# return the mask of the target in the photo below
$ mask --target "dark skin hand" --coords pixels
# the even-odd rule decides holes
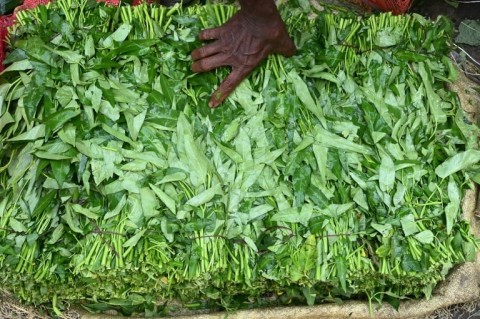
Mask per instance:
[[[233,70],[213,94],[209,102],[210,108],[217,108],[255,68],[261,62],[271,54],[280,54],[287,57],[294,55],[296,50],[293,42],[290,37],[273,0],[240,0],[241,10],[237,13],[226,23],[221,27],[204,30],[199,35],[200,40],[205,41],[214,40],[214,41],[192,52],[193,64],[191,69],[195,72],[207,72],[223,66],[230,66]]]

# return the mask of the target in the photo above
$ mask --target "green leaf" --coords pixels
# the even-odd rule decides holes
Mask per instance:
[[[45,209],[51,205],[54,201],[56,195],[56,191],[49,191],[46,195],[42,196],[42,197],[37,204],[34,209],[32,215],[37,216],[43,213],[44,213]]]
[[[159,184],[169,183],[174,182],[186,180],[187,176],[184,172],[174,172],[174,173],[166,175],[166,176],[162,178],[159,182]]]
[[[35,156],[39,158],[51,160],[56,161],[67,160],[71,159],[71,156],[64,155],[53,153],[48,152],[44,151],[37,151],[36,153],[35,151]]]
[[[392,229],[392,225],[390,224],[382,224],[372,223],[371,226],[376,230],[383,236],[387,236]]]
[[[258,249],[253,240],[249,237],[243,236],[242,239],[244,240],[248,247],[250,247],[254,252],[258,252]]]
[[[366,210],[370,209],[369,208],[366,198],[366,197],[362,189],[360,188],[359,188],[353,193],[355,194],[353,197],[354,202],[361,207]]]
[[[72,83],[73,86],[75,87],[79,85],[85,85],[86,83],[80,80],[80,67],[79,63],[71,63],[69,66],[71,75]]]
[[[309,287],[303,287],[302,290],[303,293],[309,306],[313,306],[315,303],[316,295],[315,290]]]
[[[430,244],[432,243],[434,238],[434,234],[429,230],[424,230],[426,231],[423,231],[414,235],[415,240],[416,239],[423,244]]]
[[[102,90],[93,84],[92,84],[85,93],[85,97],[91,100],[91,105],[94,109],[98,111],[100,108],[102,100]],[[107,106],[106,104],[102,110],[102,113],[105,114],[114,120],[118,119],[118,116],[113,116],[110,114],[107,115],[106,113]],[[107,103],[109,102],[104,102]]]
[[[26,132],[9,139],[8,141],[14,142],[17,141],[25,141],[34,140],[45,137],[45,127],[44,123],[39,125],[35,126]]]
[[[266,204],[262,205],[261,205],[253,207],[249,212],[248,221],[249,222],[256,220],[262,219],[266,214],[274,209],[274,207],[270,205]]]
[[[388,28],[388,29],[381,30],[377,32],[375,39],[375,45],[379,46],[380,47],[388,47],[396,45],[400,40],[402,38],[402,34],[400,32],[399,28],[395,28],[395,29]]]
[[[34,117],[37,112],[37,108],[41,101],[43,97],[44,91],[43,89],[34,82],[29,85],[25,91],[25,95],[23,98],[23,102],[25,110],[25,112],[29,121],[32,121]]]
[[[470,242],[464,242],[462,246],[465,257],[465,260],[468,262],[474,262],[477,260],[478,252],[478,248],[474,243]]]
[[[91,208],[85,208],[78,204],[72,204],[71,207],[74,212],[78,213],[87,217],[91,219],[97,220],[99,217],[100,216],[96,213],[99,211],[99,207]]]
[[[210,201],[214,198],[215,195],[220,195],[222,194],[221,185],[217,184],[212,187],[208,189],[207,189],[195,196],[189,199],[186,203],[186,205],[191,205],[189,206],[197,207],[202,205]]]
[[[164,100],[169,104],[167,105],[172,105],[174,101],[174,97],[173,86],[164,75],[161,75],[160,78],[160,83],[162,91],[162,96]]]
[[[403,231],[406,237],[410,236],[410,235],[418,233],[419,231],[418,227],[415,221],[414,215],[412,214],[410,214],[406,216],[402,218],[401,219],[401,223]]]
[[[297,208],[291,208],[280,211],[272,216],[271,220],[276,221],[294,223],[299,223],[305,225],[307,225],[313,214],[313,206],[308,204],[303,206],[300,210]]]
[[[90,34],[86,38],[84,48],[84,52],[85,56],[89,57],[93,57],[95,54],[95,46],[93,38]]]
[[[234,150],[223,145],[219,142],[215,140],[215,142],[220,149],[230,158],[236,163],[238,164],[243,162],[243,159],[241,155]]]
[[[128,137],[122,132],[113,127],[111,127],[105,124],[102,124],[101,126],[104,131],[115,137],[119,140],[123,141],[133,146],[135,146],[135,142]]]
[[[339,217],[347,212],[351,210],[355,203],[351,202],[350,203],[340,204],[331,204],[324,210],[321,211],[324,212],[324,213],[331,217]]]
[[[62,218],[63,218],[69,227],[72,231],[80,234],[84,234],[83,233],[82,229],[80,229],[80,222],[77,215],[74,216],[70,207],[68,205],[66,208],[66,212]]]
[[[32,69],[33,67],[29,60],[20,60],[22,61],[17,61],[13,63],[3,70],[2,74],[9,72],[16,71],[23,71]]]
[[[99,185],[104,181],[112,177],[114,173],[114,169],[113,160],[110,156],[110,160],[105,159],[101,160],[92,159],[90,163],[92,171],[92,173],[96,185]]]
[[[180,160],[190,167],[190,178],[194,187],[198,187],[200,185],[205,184],[208,172],[210,168],[209,162],[203,152],[199,149],[200,143],[196,142],[193,137],[193,130],[191,125],[184,114],[181,113],[178,118],[177,127],[177,148]]]
[[[121,25],[120,26],[111,36],[114,41],[121,42],[125,40],[129,34],[132,29],[132,26],[129,24],[125,23]]]
[[[55,180],[57,181],[60,186],[61,187],[66,180],[70,171],[70,161],[54,160],[56,161],[51,161],[50,163]],[[38,156],[37,152],[36,155]]]
[[[15,122],[15,120],[9,112],[5,112],[1,117],[0,115],[0,132],[3,131],[3,130],[7,125]],[[1,102],[1,98],[0,96],[0,100]]]
[[[150,190],[150,188],[142,188],[140,191],[141,202],[143,213],[146,219],[159,215],[161,213],[157,210],[158,202],[158,201],[156,197],[155,198],[155,193]]]
[[[335,148],[367,155],[372,154],[372,150],[368,146],[359,144],[339,136],[328,131],[324,129],[317,125],[315,128],[316,133],[315,140],[322,145],[326,147]]]
[[[450,202],[452,203],[448,203],[444,210],[445,210],[446,228],[447,234],[451,234],[454,225],[460,210],[459,205],[458,203]]]
[[[344,256],[337,256],[335,259],[335,263],[336,267],[337,275],[340,285],[344,292],[348,291],[347,290],[346,284],[347,272],[347,262]]]
[[[176,214],[176,203],[174,199],[173,199],[164,192],[159,188],[154,185],[150,184],[149,186],[154,192],[157,196],[173,214]]]
[[[331,82],[336,84],[337,85],[341,85],[341,82],[338,77],[330,73],[326,72],[319,72],[315,74],[315,77]]]
[[[394,206],[397,206],[401,204],[404,200],[406,189],[399,181],[397,184],[396,190],[397,189],[393,197],[393,202]]]
[[[136,246],[145,233],[146,232],[146,228],[142,230],[138,231],[135,235],[128,239],[128,240],[121,246],[125,248],[132,247]]]
[[[83,58],[82,54],[81,56],[77,51],[66,50],[64,51],[52,49],[48,47],[46,47],[47,49],[56,54],[62,57],[65,61],[66,62],[70,64],[77,64],[81,62]]]
[[[241,118],[235,118],[234,120],[227,125],[223,132],[221,139],[221,141],[225,143],[229,142],[233,139],[235,138],[238,133],[240,125],[240,124],[242,120]]]
[[[116,108],[110,104],[110,102],[103,100],[102,100],[100,104],[100,113],[104,114],[106,116],[111,120],[115,122],[119,120],[120,116],[120,113],[118,108]],[[93,95],[92,98],[94,98]],[[92,104],[94,103],[93,101]]]
[[[326,127],[326,123],[322,109],[315,101],[310,93],[306,84],[295,71],[291,71],[288,75],[290,80],[294,87],[296,94],[300,100],[310,112],[311,112],[317,117],[324,127]]]
[[[321,179],[321,180],[324,184],[326,181],[327,171],[328,149],[328,148],[318,143],[314,143],[312,147],[313,152],[317,163],[319,175]]]
[[[144,123],[146,117],[147,111],[143,111],[143,112],[137,115],[133,118],[133,122],[130,128],[130,126],[129,125],[129,130],[131,138],[135,141],[138,138],[139,134],[139,133]]]
[[[382,155],[382,160],[379,169],[379,179],[380,189],[383,191],[388,191],[392,189],[395,183],[395,166],[393,160],[388,155],[384,155],[383,157]]]
[[[66,107],[71,101],[75,95],[75,93],[74,88],[70,86],[65,85],[58,89],[55,95],[55,99],[60,103],[62,107]]]
[[[74,125],[68,124],[67,124],[57,133],[61,140],[65,143],[67,143],[75,147],[76,143],[76,130]]]
[[[64,125],[82,113],[80,112],[82,111],[68,108],[67,109],[63,109],[53,114],[45,120],[45,124],[47,129],[53,132],[55,132],[62,128]]]
[[[425,67],[425,62],[418,62],[418,72],[422,79],[427,95],[428,100],[428,104],[430,108],[430,112],[431,112],[434,118],[437,123],[445,123],[447,119],[446,115],[442,107],[445,103],[435,91],[432,85],[431,79],[430,78]]]
[[[125,206],[127,201],[127,197],[124,194],[116,206],[112,211],[110,211],[104,215],[104,220],[114,217],[121,213],[121,212]]]
[[[460,152],[451,157],[441,164],[435,169],[435,173],[441,178],[445,178],[453,174],[462,170],[467,169],[476,164],[480,163],[480,151],[471,149],[463,152]]]
[[[459,27],[459,31],[458,35],[455,40],[455,43],[467,44],[473,46],[480,46],[480,22],[477,20],[469,20],[467,19],[460,22]],[[449,1],[447,2],[455,4],[458,6],[458,2],[454,1]]]
[[[15,232],[28,233],[28,230],[26,226],[21,222],[14,218],[10,218],[9,221],[9,225]]]
[[[64,234],[64,228],[63,224],[61,224],[56,227],[51,235],[49,240],[46,242],[51,245],[52,245],[56,243],[61,239]]]

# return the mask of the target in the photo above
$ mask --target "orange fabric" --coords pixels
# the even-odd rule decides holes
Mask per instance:
[[[30,9],[37,7],[39,5],[45,5],[49,3],[51,1],[49,0],[25,0],[22,5],[16,8],[15,11]]]
[[[12,26],[14,22],[14,15],[12,14],[13,15],[4,16],[0,16],[0,72],[4,70],[4,67],[3,62],[5,58],[7,45],[6,41],[8,34],[8,27]]]

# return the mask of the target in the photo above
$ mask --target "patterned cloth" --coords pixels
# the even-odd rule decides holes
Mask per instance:
[[[0,16],[0,72],[3,71],[4,67],[3,62],[5,58],[6,52],[6,48],[7,44],[6,42],[8,34],[8,28],[13,25],[15,17],[13,13],[12,15],[10,15]]]
[[[413,1],[414,0],[362,0],[364,3],[370,6],[386,12],[391,12],[394,14],[402,14],[408,11]]]

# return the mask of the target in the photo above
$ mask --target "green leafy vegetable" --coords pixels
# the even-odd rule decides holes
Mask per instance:
[[[383,15],[359,18],[348,13],[332,14],[329,8],[311,20],[303,9],[288,4],[281,10],[300,50],[294,58],[271,57],[254,72],[219,109],[209,110],[207,102],[212,90],[227,74],[227,69],[199,75],[191,72],[190,51],[201,44],[196,40],[200,29],[217,26],[235,13],[235,7],[218,5],[166,8],[157,6],[111,7],[86,1],[57,0],[49,5],[18,13],[5,73],[0,78],[0,284],[23,300],[37,304],[50,302],[54,309],[76,302],[94,311],[116,309],[127,315],[141,311],[151,315],[175,310],[167,302],[174,298],[187,307],[239,308],[264,304],[315,303],[336,299],[366,298],[398,304],[398,299],[427,296],[453,265],[473,259],[478,245],[460,216],[460,202],[472,179],[479,177],[478,129],[464,120],[455,95],[444,88],[452,72],[447,58],[451,24],[442,18],[432,23],[418,16]],[[304,10],[314,10],[307,1],[301,1]]]

